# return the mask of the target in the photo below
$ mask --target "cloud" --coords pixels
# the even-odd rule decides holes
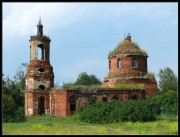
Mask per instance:
[[[75,16],[71,16],[71,15],[75,9],[78,9],[78,4],[58,3],[31,3],[17,3],[15,4],[3,3],[3,30],[3,35],[14,36],[21,35],[19,36],[25,35],[29,35],[36,34],[36,29],[35,25],[37,25],[39,18],[40,15],[42,18],[43,25],[49,26],[48,27],[48,31],[52,31],[52,29],[60,27],[65,27],[70,24],[74,24],[72,23],[79,17],[80,13],[81,12],[77,12]],[[11,8],[11,10],[8,14],[6,9],[4,9],[5,8],[8,8],[8,4]]]
[[[48,27],[48,32],[50,32],[54,29],[63,28],[68,27],[76,22],[80,21],[81,19],[95,17],[98,15],[107,17],[111,19],[116,21],[119,27],[120,23],[124,25],[124,20],[121,19],[121,17],[127,17],[127,15],[137,15],[137,17],[148,18],[152,18],[165,17],[171,15],[168,9],[161,9],[162,3],[156,3],[158,4],[150,3],[94,3],[3,3],[3,35],[10,36],[14,36],[21,35],[19,36],[36,34],[36,26],[38,22],[39,16],[41,16],[43,24]]]

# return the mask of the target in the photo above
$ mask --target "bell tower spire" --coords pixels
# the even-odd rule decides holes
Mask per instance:
[[[41,24],[42,20],[41,22],[41,16],[39,19],[39,22],[37,26],[37,35],[43,35],[43,25]]]

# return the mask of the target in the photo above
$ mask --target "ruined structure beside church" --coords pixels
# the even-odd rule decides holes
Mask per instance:
[[[131,41],[131,36],[129,35],[120,43],[116,49],[109,54],[109,73],[102,84],[102,88],[96,89],[60,89],[52,89],[54,86],[54,75],[53,68],[50,63],[50,43],[51,41],[49,37],[43,35],[43,27],[40,19],[37,28],[37,35],[30,37],[30,61],[27,67],[26,81],[25,102],[25,115],[30,116],[40,114],[53,114],[57,116],[64,116],[71,115],[71,113],[77,109],[77,106],[82,104],[82,102],[86,102],[86,99],[91,96],[100,101],[110,101],[113,99],[121,100],[138,99],[144,99],[148,96],[155,95],[157,91],[157,85],[156,80],[152,77],[148,77],[147,64],[147,53],[140,49],[136,44]],[[123,89],[113,88],[119,83],[131,83],[144,84],[145,89]]]

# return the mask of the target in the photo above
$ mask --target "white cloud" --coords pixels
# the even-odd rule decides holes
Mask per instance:
[[[8,36],[14,36],[21,35],[19,36],[36,34],[36,26],[38,22],[39,17],[41,14],[43,25],[47,26],[49,32],[53,31],[53,29],[57,29],[63,27],[68,27],[78,21],[82,19],[98,15],[107,17],[113,20],[114,18],[116,23],[121,22],[119,25],[113,24],[120,27],[120,24],[124,24],[124,20],[121,19],[121,17],[125,17],[128,15],[136,15],[143,18],[149,18],[169,16],[170,14],[168,9],[162,9],[161,7],[162,3],[156,3],[158,4],[150,3],[111,3],[109,4],[103,3],[51,3],[3,3],[3,35]],[[9,7],[9,10],[6,9]]]
[[[73,10],[78,9],[78,4],[58,3],[34,3],[36,4],[30,3],[19,3],[13,4],[5,3],[3,5],[4,8],[8,8],[8,4],[11,6],[11,10],[7,16],[7,10],[3,8],[3,35],[14,36],[21,35],[31,35],[36,33],[36,29],[35,25],[37,25],[39,18],[40,15],[42,18],[43,25],[44,25],[48,26],[48,30],[51,31],[55,28],[62,27],[60,26],[65,27],[68,25],[73,23],[80,16],[80,12],[77,12],[75,17],[70,15],[73,13]]]

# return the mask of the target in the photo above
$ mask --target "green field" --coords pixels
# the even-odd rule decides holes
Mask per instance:
[[[35,116],[29,117],[27,118],[27,122],[21,123],[3,123],[2,126],[2,134],[5,135],[104,135],[157,135],[177,135],[178,133],[178,124],[177,117],[173,116],[161,116],[157,121],[153,122],[146,122],[142,123],[138,122],[121,122],[117,123],[99,124],[91,124],[85,123],[80,121],[78,115],[63,117],[56,117],[52,115],[45,115],[43,116]]]

